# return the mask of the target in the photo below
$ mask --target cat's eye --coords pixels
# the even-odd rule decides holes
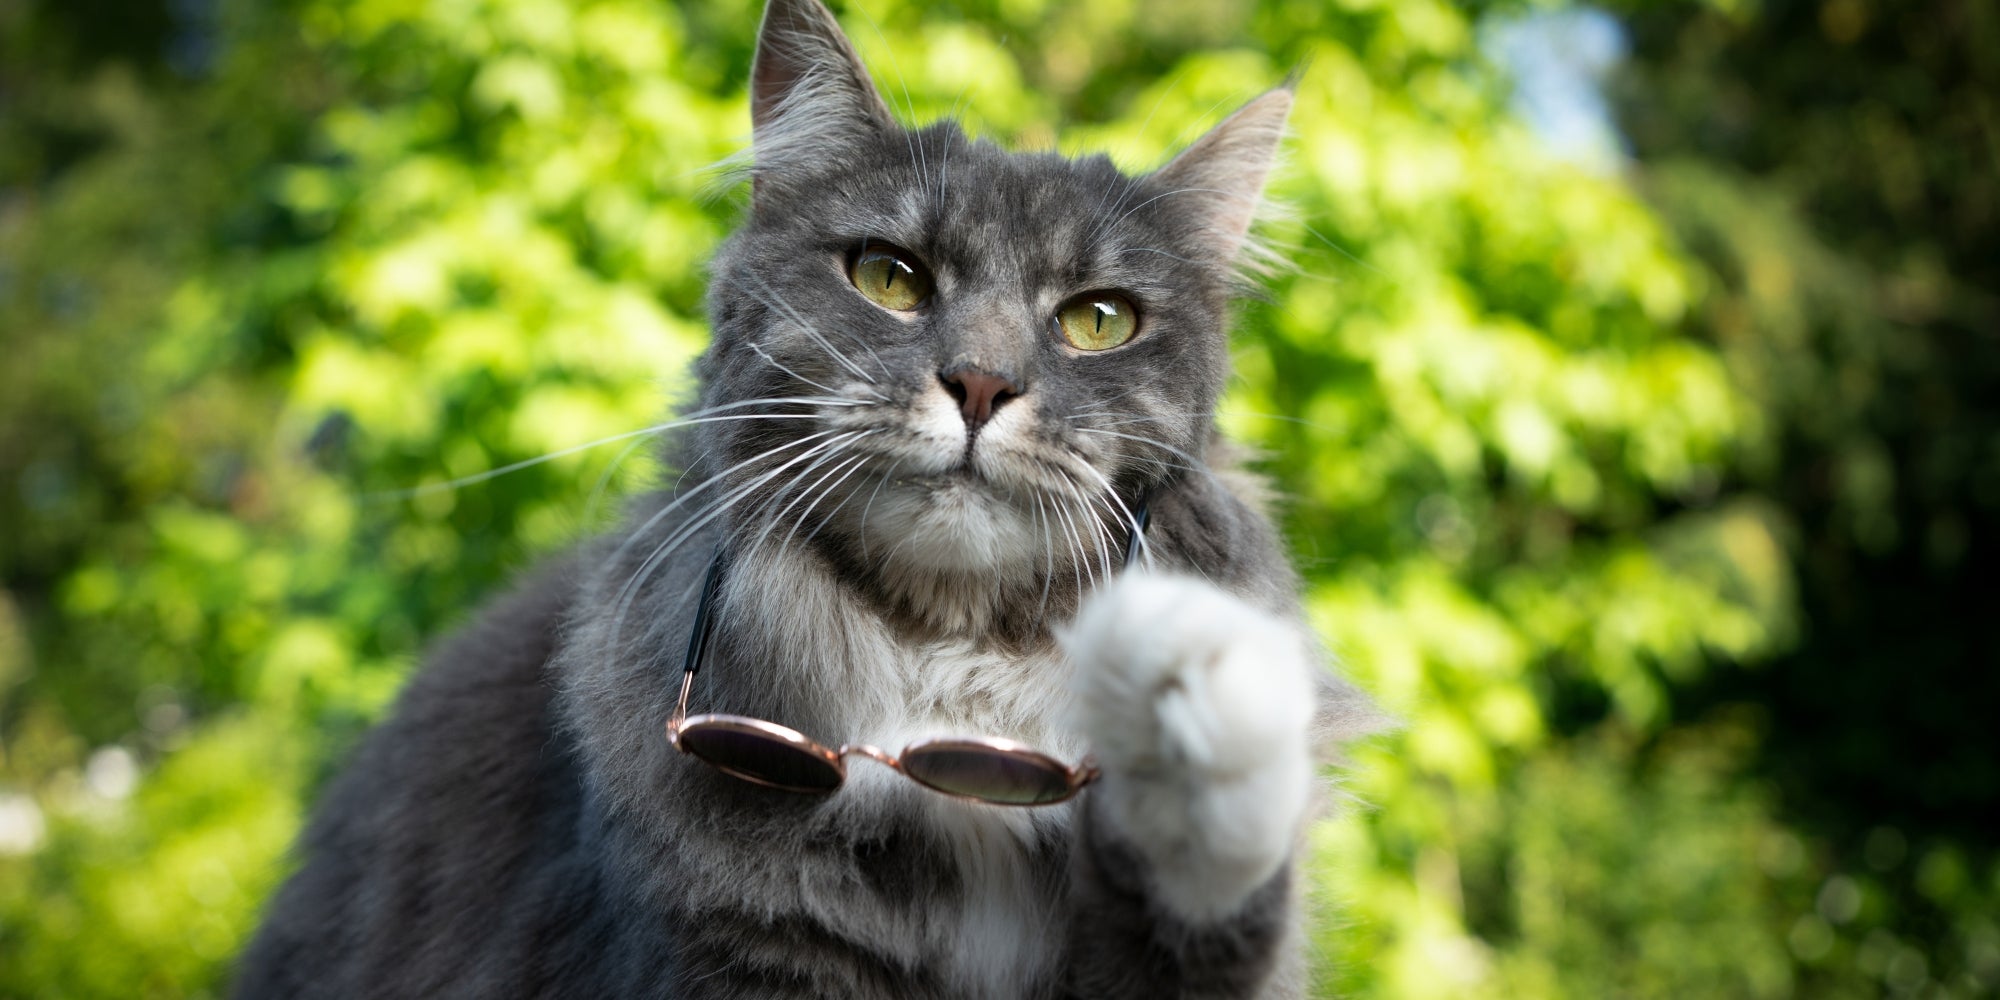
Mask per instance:
[[[902,312],[912,311],[925,303],[931,294],[932,284],[928,271],[910,253],[888,244],[868,243],[855,253],[849,267],[849,278],[854,287],[871,301],[887,309]]]
[[[1076,348],[1087,351],[1102,351],[1117,347],[1131,340],[1138,330],[1138,311],[1130,300],[1115,292],[1093,292],[1072,299],[1057,310],[1056,321],[1058,330],[1066,341]]]

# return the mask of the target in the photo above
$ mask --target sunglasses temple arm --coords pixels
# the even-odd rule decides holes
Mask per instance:
[[[667,726],[668,734],[678,748],[680,729],[685,720],[694,674],[687,671],[684,675],[675,710]]]
[[[719,546],[707,571],[696,610],[684,662],[683,679],[675,712],[669,726],[670,731],[676,733],[685,716],[694,676],[704,661],[705,649],[711,628],[711,610],[714,597],[719,589],[724,562],[722,550]]]
[[[723,565],[723,553],[719,547],[707,571],[691,629],[684,665],[684,672],[691,677],[702,665],[705,649],[711,628],[711,608],[721,580]]]

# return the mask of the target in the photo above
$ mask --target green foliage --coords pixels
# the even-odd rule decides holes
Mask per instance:
[[[50,8],[0,8],[26,42],[6,51],[42,97],[0,110],[0,327],[10,362],[0,368],[1,517],[0,612],[0,996],[215,995],[315,788],[413,668],[424,644],[518,568],[607,523],[617,500],[651,475],[643,429],[687,391],[686,365],[704,342],[702,263],[742,208],[708,168],[744,144],[753,0],[673,7],[626,1],[292,3],[217,7],[208,64],[164,66],[90,34]],[[1718,281],[1630,182],[1551,161],[1504,112],[1504,85],[1480,59],[1474,13],[1441,0],[968,2],[953,9],[878,0],[844,18],[896,104],[917,120],[960,111],[975,132],[1014,146],[1109,150],[1128,169],[1149,169],[1229,109],[1304,65],[1273,241],[1298,262],[1244,309],[1225,424],[1268,454],[1316,622],[1356,677],[1407,725],[1358,751],[1346,789],[1359,805],[1314,831],[1318,968],[1324,992],[1388,997],[1861,994],[1927,960],[1878,917],[1886,882],[1833,869],[1815,835],[1786,826],[1769,787],[1748,778],[1763,730],[1724,712],[1689,725],[1682,694],[1787,646],[1799,632],[1788,513],[1730,477],[1782,450],[1772,423],[1802,418],[1758,392],[1735,349],[1695,337]],[[1914,885],[1955,912],[1994,911],[2000,873],[1982,856],[1929,850]],[[1965,983],[2000,979],[2000,934],[1991,922],[1954,925]]]
[[[1814,833],[1822,882],[1788,940],[1802,967],[1801,990],[1815,995],[1991,995],[2000,979],[1994,918],[2000,854],[1989,815],[2000,790],[2000,738],[1990,721],[2000,690],[1988,613],[1995,595],[1984,568],[2000,555],[2000,360],[1992,335],[2000,326],[2000,184],[1991,137],[1999,134],[2000,18],[1989,4],[1766,0],[1754,18],[1651,14],[1633,18],[1637,58],[1623,88],[1632,140],[1649,167],[1649,196],[1689,250],[1705,294],[1689,328],[1717,349],[1764,418],[1727,477],[1773,500],[1797,568],[1801,641],[1758,671],[1711,676],[1676,693],[1682,714],[1735,710],[1761,742],[1753,773],[1779,784],[1784,809]]]

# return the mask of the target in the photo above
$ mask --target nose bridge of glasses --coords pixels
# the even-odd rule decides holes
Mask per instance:
[[[841,759],[851,756],[865,756],[898,771],[902,770],[901,762],[892,754],[874,745],[862,743],[843,744],[835,753]]]

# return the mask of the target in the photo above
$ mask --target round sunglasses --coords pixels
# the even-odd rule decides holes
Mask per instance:
[[[867,744],[845,744],[833,749],[793,729],[761,719],[724,713],[686,714],[694,676],[703,663],[712,623],[711,607],[725,568],[724,552],[719,546],[705,578],[690,636],[678,703],[665,731],[674,748],[736,778],[765,787],[805,794],[831,794],[845,783],[847,759],[857,755],[881,762],[928,789],[951,796],[998,805],[1039,806],[1068,801],[1100,775],[1088,760],[1074,767],[1021,743],[1001,738],[946,737],[925,739],[906,746],[899,755]],[[1135,562],[1150,515],[1146,503],[1137,504],[1123,559],[1125,569]]]

